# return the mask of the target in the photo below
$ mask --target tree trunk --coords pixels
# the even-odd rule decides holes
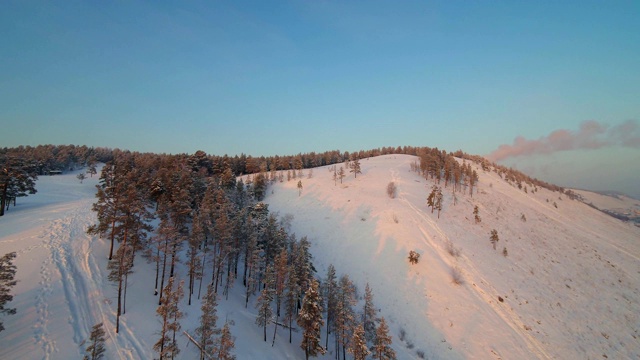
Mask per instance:
[[[325,349],[329,350],[328,349],[328,345],[329,331],[329,311],[327,308],[327,317],[326,326],[327,324],[326,330],[326,334]]]
[[[122,292],[123,288],[122,285],[123,281],[124,265],[124,260],[126,257],[126,246],[127,234],[127,230],[125,227],[125,231],[123,241],[121,245],[123,251],[121,253],[119,266],[118,273],[118,301],[117,306],[116,329],[116,333],[119,333],[119,319],[122,312]]]
[[[265,323],[263,327],[264,338],[264,342],[268,341],[267,340],[267,333],[266,331],[268,319],[267,320],[265,315],[264,323]]]
[[[273,347],[275,343],[276,333],[278,325],[278,319],[279,319],[277,315],[276,318],[274,325],[274,333],[272,341],[272,347]]]
[[[168,324],[167,323],[167,313],[163,314],[163,324],[161,332],[161,336],[162,340],[160,346],[160,355],[159,359],[162,360],[163,358],[163,353],[165,342],[164,344],[164,339],[167,329]]]
[[[194,252],[195,248],[192,248],[191,258],[189,264],[190,267],[189,272],[189,288],[188,305],[191,305],[191,299],[193,292],[194,287],[193,282],[194,284],[195,262],[195,257]]]
[[[292,328],[293,316],[291,316],[291,318],[289,320],[289,341],[291,345],[292,342]]]
[[[162,299],[164,284],[165,273],[167,257],[168,241],[168,237],[165,241],[165,249],[163,253],[164,254],[163,258],[162,273],[160,287],[160,293],[158,305],[162,305]]]
[[[346,341],[345,341],[344,342],[342,349],[343,355],[343,360],[346,360]],[[346,336],[343,330],[343,335],[342,340],[346,340]]]
[[[3,185],[2,193],[0,196],[0,216],[3,216],[4,214],[4,210],[6,199],[8,187],[8,179]]]
[[[171,277],[172,279],[174,277],[175,265],[175,260],[177,249],[177,242],[174,242],[172,246],[171,257],[170,278]]]
[[[201,295],[202,284],[204,275],[204,269],[206,258],[206,248],[205,246],[205,251],[203,255],[202,260],[201,270],[199,282],[198,299],[200,299]]]
[[[128,271],[125,275],[124,283],[123,302],[123,314],[126,314],[126,302],[128,279]]]
[[[247,287],[247,276],[249,261],[249,250],[247,245],[247,249],[245,251],[244,271],[243,274],[243,286]]]
[[[114,245],[115,237],[115,222],[116,224],[115,214],[114,217],[112,221],[112,227],[110,237],[111,237],[110,242],[111,240],[110,249],[108,260],[112,260],[113,254]]]
[[[214,241],[213,248],[213,252],[212,250],[213,255],[212,260],[212,279],[211,283],[214,284],[216,279],[216,275],[217,257],[217,245]],[[216,290],[216,295],[217,293],[217,288]]]
[[[154,296],[157,296],[158,294],[158,285],[159,275],[160,259],[159,254],[160,256],[160,251],[159,244],[157,248],[156,265],[156,272],[155,281]]]

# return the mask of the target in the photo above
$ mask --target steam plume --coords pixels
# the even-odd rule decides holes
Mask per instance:
[[[528,156],[540,154],[549,154],[561,151],[565,151],[583,149],[597,149],[607,147],[621,147],[640,148],[640,126],[637,120],[629,120],[621,124],[612,127],[593,121],[585,121],[581,123],[578,131],[574,131],[563,129],[555,130],[548,135],[535,140],[530,140],[520,136],[516,137],[512,145],[506,144],[501,145],[487,156],[489,160],[497,162],[511,157],[524,156]]]

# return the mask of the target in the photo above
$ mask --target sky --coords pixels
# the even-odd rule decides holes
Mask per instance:
[[[632,1],[434,1],[314,1],[104,1],[3,1],[0,16],[0,147],[46,144],[73,144],[165,153],[192,153],[200,149],[211,154],[282,155],[333,150],[350,151],[388,146],[425,146],[486,156],[558,185],[601,190],[617,190],[640,196],[640,3]]]

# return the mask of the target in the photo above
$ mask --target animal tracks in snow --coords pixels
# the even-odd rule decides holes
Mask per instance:
[[[48,301],[52,292],[51,278],[51,274],[49,267],[51,263],[50,259],[47,259],[40,267],[40,272],[41,279],[39,283],[40,287],[38,294],[36,296],[36,307],[37,321],[33,327],[34,331],[34,337],[36,344],[39,344],[44,353],[44,359],[49,359],[52,353],[57,351],[55,341],[51,339],[48,327],[49,327],[49,308]]]

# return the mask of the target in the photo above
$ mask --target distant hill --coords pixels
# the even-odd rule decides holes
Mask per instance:
[[[585,203],[621,220],[634,222],[640,225],[640,201],[623,193],[613,191],[599,192],[584,190],[572,189],[571,191],[579,195],[579,199]]]

